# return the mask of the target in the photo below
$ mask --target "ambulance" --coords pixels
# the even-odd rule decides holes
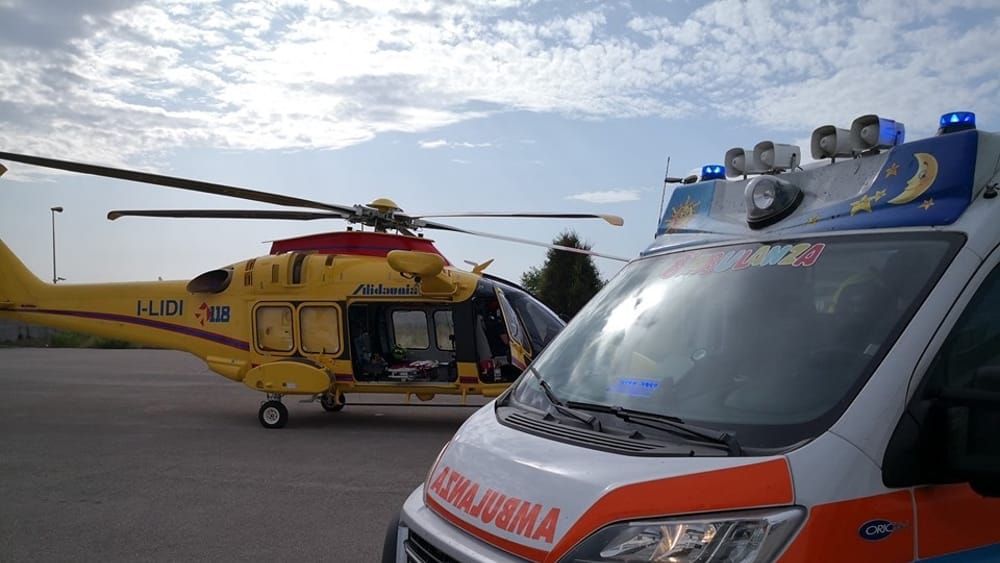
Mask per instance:
[[[799,147],[766,141],[727,152],[724,164],[706,167],[695,181],[674,186],[654,242],[605,286],[503,395],[469,417],[440,453],[424,482],[407,500],[386,534],[383,561],[400,563],[467,562],[627,563],[1000,561],[1000,197],[1000,134],[978,131],[971,111],[944,114],[936,135],[907,143],[903,124],[871,114],[857,118],[850,128],[818,127],[811,139],[812,162],[802,166]]]

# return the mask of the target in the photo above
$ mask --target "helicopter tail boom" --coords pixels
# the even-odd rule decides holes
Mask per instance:
[[[32,304],[46,292],[48,286],[34,275],[1,240],[0,243],[0,310],[12,308],[16,305]]]
[[[187,351],[205,359],[214,356],[230,358],[233,350],[245,350],[248,344],[224,331],[212,330],[202,326],[205,316],[198,309],[184,281],[123,282],[96,284],[49,284],[36,277],[4,243],[0,240],[0,317],[26,323],[145,345]],[[225,369],[241,366],[227,360],[222,363]],[[204,297],[205,309],[212,298]]]

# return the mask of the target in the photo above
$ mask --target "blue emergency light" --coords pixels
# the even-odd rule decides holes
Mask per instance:
[[[944,114],[940,117],[939,128],[937,134],[939,135],[977,128],[975,122],[975,113],[966,111],[959,111]]]
[[[701,181],[719,179],[725,179],[726,175],[726,170],[724,166],[716,164],[704,165],[701,170]]]

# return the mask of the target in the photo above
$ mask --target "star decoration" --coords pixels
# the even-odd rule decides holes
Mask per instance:
[[[809,217],[807,221],[807,224],[811,225],[817,223],[820,219],[819,215],[814,215],[810,217]]]
[[[885,189],[880,189],[875,192],[871,199],[875,202],[879,201],[881,198],[885,197],[886,193],[887,193]]]
[[[885,169],[885,178],[892,176],[897,176],[899,167],[898,163],[893,162],[892,165]]]
[[[875,200],[870,196],[866,195],[861,198],[851,203],[851,208],[850,215],[852,216],[862,211],[870,213],[872,212],[871,202]]]
[[[925,210],[929,210],[929,208],[935,204],[933,198],[930,198],[924,201],[918,206]]]

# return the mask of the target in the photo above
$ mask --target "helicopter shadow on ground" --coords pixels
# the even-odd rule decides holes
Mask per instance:
[[[349,405],[339,412],[326,412],[317,404],[307,404],[295,405],[289,404],[290,417],[286,426],[278,431],[314,430],[347,431],[354,433],[379,433],[388,431],[397,434],[416,434],[441,433],[450,434],[459,428],[481,405],[455,406],[429,406],[391,405],[387,406]],[[247,414],[227,413],[219,413],[219,423],[223,423],[222,418],[229,419],[225,424],[242,425],[247,423]]]

